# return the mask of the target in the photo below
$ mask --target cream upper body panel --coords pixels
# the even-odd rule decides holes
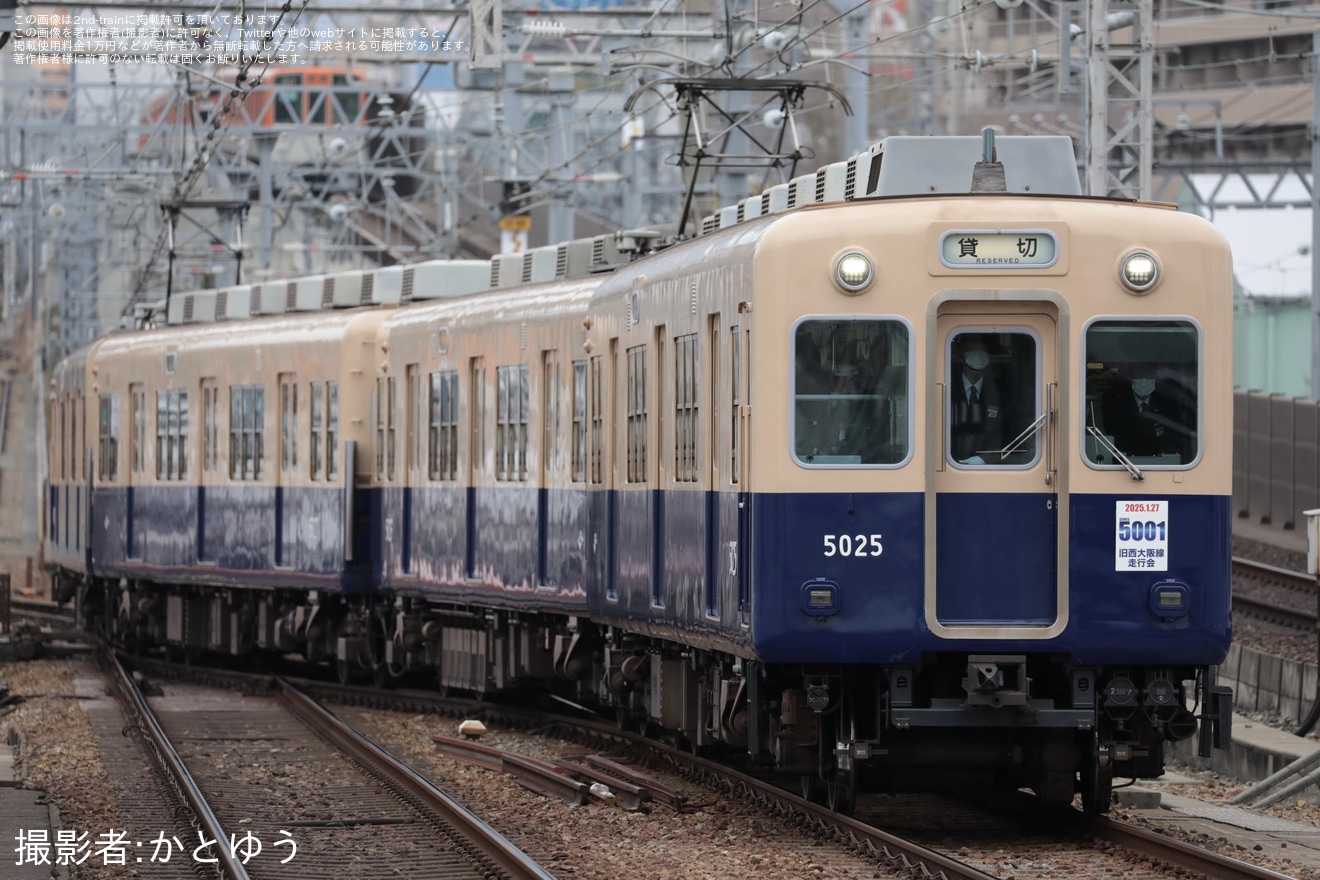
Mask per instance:
[[[307,390],[308,382],[338,382],[338,406],[343,416],[337,430],[340,441],[366,442],[370,428],[351,414],[368,411],[375,365],[380,361],[377,345],[377,327],[393,309],[373,309],[285,315],[128,333],[107,337],[96,353],[93,376],[98,393],[122,395],[125,408],[130,384],[141,384],[148,395],[167,390],[189,391],[194,423],[190,443],[198,445],[202,420],[202,381],[213,382],[219,396],[217,418],[226,428],[216,431],[216,455],[221,463],[230,458],[229,389],[236,386],[258,386],[265,389],[262,430],[267,439],[262,475],[256,485],[276,480],[280,410],[277,402],[281,376]],[[279,478],[284,485],[311,485],[306,460]],[[143,478],[150,483],[156,471],[155,443],[145,444]],[[188,468],[189,479],[197,479],[195,452]],[[222,465],[213,472],[224,480],[229,469]],[[157,406],[153,398],[146,403],[150,419]],[[366,466],[360,459],[357,469],[360,479]],[[308,415],[299,416],[305,426]],[[154,423],[148,433],[154,436]]]
[[[755,339],[751,398],[755,425],[753,483],[758,491],[879,491],[925,491],[927,474],[919,435],[907,466],[896,470],[807,469],[794,466],[787,432],[793,364],[792,327],[805,316],[893,317],[912,327],[911,424],[916,433],[931,423],[927,387],[933,383],[935,318],[954,303],[967,314],[985,313],[990,324],[1006,312],[1050,311],[1058,322],[1059,419],[1067,420],[1067,443],[1060,449],[1071,463],[1069,483],[1061,490],[1076,492],[1149,492],[1177,484],[1180,492],[1226,494],[1229,490],[1231,447],[1231,255],[1225,238],[1205,220],[1158,205],[1093,199],[984,195],[955,197],[882,199],[812,207],[776,218],[759,243],[752,271]],[[1200,328],[1201,466],[1179,471],[1146,471],[1144,485],[1134,486],[1126,470],[1099,470],[1082,463],[1080,441],[1084,338],[1086,325],[1101,318],[1187,318]],[[940,241],[949,232],[1030,231],[1052,233],[1060,251],[1051,265],[1027,268],[1017,266],[951,267],[940,259]],[[1161,280],[1147,293],[1135,296],[1119,283],[1121,258],[1139,248],[1151,252],[1160,264]],[[867,254],[876,268],[873,283],[858,295],[847,294],[831,280],[835,261],[849,250]]]

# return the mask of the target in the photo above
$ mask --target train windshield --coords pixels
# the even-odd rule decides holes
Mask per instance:
[[[1041,373],[1041,344],[1036,334],[1027,329],[1004,329],[954,333],[949,340],[947,443],[948,456],[957,467],[1032,467],[1039,460],[1043,419],[1040,395]]]
[[[274,77],[275,91],[275,105],[274,120],[276,124],[301,122],[303,116],[302,107],[303,79],[301,74],[285,74]]]
[[[1087,460],[1090,464],[1120,466],[1115,449],[1138,466],[1186,466],[1195,460],[1199,452],[1198,417],[1199,379],[1199,336],[1196,326],[1186,321],[1103,320],[1092,323],[1087,329],[1085,345],[1086,379],[1084,442]]]
[[[335,122],[346,124],[356,124],[360,109],[361,92],[356,88],[345,88],[351,85],[349,77],[343,74],[335,74],[332,81],[335,87],[334,98],[336,104],[334,112]]]
[[[799,464],[819,466],[896,466],[907,459],[909,452],[910,375],[909,370],[910,331],[906,324],[893,319],[804,319],[795,330],[793,386],[794,414],[792,448]]]

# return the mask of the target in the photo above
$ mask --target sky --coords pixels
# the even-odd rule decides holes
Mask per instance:
[[[1236,277],[1249,296],[1309,296],[1311,289],[1311,211],[1307,208],[1283,208],[1253,209],[1218,209],[1210,219],[1228,239],[1232,248]],[[1309,201],[1309,195],[1298,180],[1290,180],[1280,186],[1276,200]],[[1230,182],[1221,191],[1222,198],[1233,199],[1246,192],[1245,188]],[[1274,178],[1256,181],[1257,191],[1263,194],[1274,184]],[[1209,189],[1199,186],[1203,193]]]

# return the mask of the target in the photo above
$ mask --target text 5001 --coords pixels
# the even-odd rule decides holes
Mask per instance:
[[[873,556],[880,556],[883,551],[881,534],[836,535],[828,534],[823,536],[824,544],[824,556],[831,557],[836,555],[860,557]]]
[[[1130,521],[1125,518],[1118,521],[1118,537],[1120,541],[1163,541],[1167,539],[1167,523],[1158,521]]]

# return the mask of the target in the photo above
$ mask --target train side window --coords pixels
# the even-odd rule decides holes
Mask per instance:
[[[214,471],[217,465],[218,457],[218,390],[213,379],[204,379],[202,383],[203,403],[203,442],[202,467],[204,471]]]
[[[243,389],[236,387],[230,387],[230,410],[229,475],[231,480],[239,480],[244,479],[243,466],[243,449],[244,439],[242,415]]]
[[[324,470],[324,456],[322,444],[324,413],[324,384],[319,382],[311,382],[309,386],[310,394],[310,441],[309,445],[310,459],[310,475],[312,480],[318,480],[322,478]]]
[[[698,418],[698,333],[675,337],[675,385],[674,408],[675,412],[674,461],[674,478],[676,482],[696,482],[698,478],[697,453]]]
[[[573,403],[571,453],[571,468],[570,479],[574,482],[585,482],[587,463],[587,361],[572,361],[572,397]]]
[[[68,426],[67,413],[68,408],[65,397],[61,397],[59,405],[60,437],[60,475],[62,480],[68,479],[67,467]]]
[[[430,373],[429,454],[429,476],[431,480],[452,481],[457,479],[458,381],[458,371],[447,371]]]
[[[132,384],[130,388],[130,393],[132,428],[130,457],[131,461],[131,469],[133,473],[142,473],[144,469],[144,464],[146,441],[146,403],[145,392],[141,384]]]
[[[604,419],[602,377],[602,360],[600,354],[590,358],[590,381],[588,393],[590,409],[591,440],[590,463],[590,473],[591,483],[599,485],[604,482],[603,458],[604,432]]]
[[[260,479],[263,474],[264,406],[264,388],[251,386],[234,386],[230,390],[230,479],[249,480]]]
[[[291,374],[281,374],[280,379],[281,436],[281,470],[287,472],[297,470],[297,437],[298,433],[297,420],[298,411],[297,398],[297,382]]]
[[[157,391],[157,426],[156,471],[157,479],[172,481],[185,479],[187,471],[186,447],[188,435],[188,395],[186,391],[176,389]]]
[[[497,402],[496,479],[506,481],[523,481],[527,480],[528,398],[529,370],[526,365],[497,367]]]
[[[338,383],[334,381],[326,382],[326,397],[327,413],[325,442],[326,464],[326,478],[332,480],[336,478],[339,472],[337,443],[339,419],[338,390]]]
[[[70,476],[72,480],[76,481],[78,477],[78,466],[82,447],[78,442],[78,413],[80,398],[73,396],[70,400]]]
[[[378,378],[376,395],[377,471],[377,481],[392,481],[395,477],[395,381],[393,377]]]
[[[542,473],[548,475],[555,462],[558,453],[560,416],[559,407],[560,384],[558,378],[557,353],[552,350],[542,351],[542,398],[541,402],[543,434],[540,459],[542,468]]]
[[[480,358],[472,358],[470,362],[470,405],[471,409],[470,470],[474,475],[484,467],[486,391],[485,369]]]
[[[301,74],[284,74],[275,77],[274,82],[275,87],[274,94],[275,105],[274,112],[274,123],[296,123],[302,121],[303,79]],[[290,88],[278,88],[285,85]]]
[[[1121,467],[1109,447],[1115,448],[1137,466],[1189,466],[1200,454],[1199,413],[1199,330],[1190,320],[1096,320],[1085,329],[1084,452],[1090,465]]]
[[[630,483],[641,483],[647,480],[647,462],[648,418],[646,394],[646,367],[647,347],[643,345],[627,349],[627,400],[626,404],[627,436],[627,462],[626,481]]]
[[[803,319],[794,332],[793,413],[793,453],[799,465],[829,465],[894,466],[907,459],[910,445],[908,433],[910,398],[909,352],[910,334],[907,325],[895,319]]]
[[[404,426],[406,453],[405,458],[405,469],[414,474],[419,467],[418,410],[419,406],[420,386],[419,365],[409,364],[406,370],[406,380],[404,410]]]
[[[98,444],[99,472],[101,481],[113,481],[117,479],[118,450],[118,395],[100,395],[99,401]]]

